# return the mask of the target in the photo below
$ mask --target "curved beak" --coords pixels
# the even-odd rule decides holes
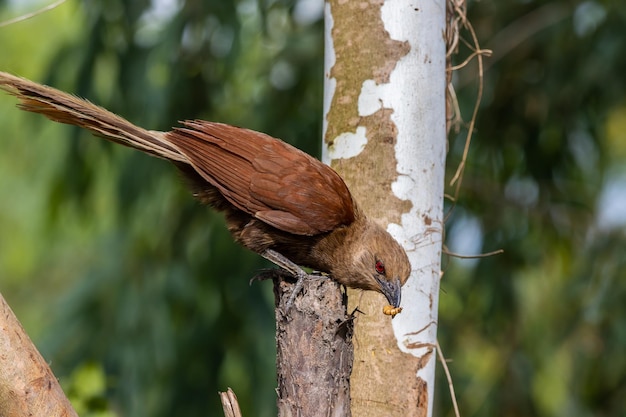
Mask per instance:
[[[391,280],[378,280],[381,287],[381,291],[385,296],[390,304],[394,307],[399,307],[401,302],[401,286],[399,278],[395,278]]]

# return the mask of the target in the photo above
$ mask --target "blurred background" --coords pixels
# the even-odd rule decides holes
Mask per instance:
[[[495,51],[485,62],[485,90],[457,206],[448,205],[447,244],[450,251],[466,255],[504,249],[500,256],[467,260],[445,257],[440,306],[439,340],[449,361],[462,416],[624,416],[626,392],[626,42],[626,3],[613,1],[470,1],[469,13],[482,47]],[[63,384],[81,416],[222,416],[217,391],[233,387],[247,416],[275,416],[275,364],[272,284],[247,282],[266,262],[233,244],[219,215],[193,201],[170,164],[92,137],[87,133],[18,111],[13,98],[0,98],[0,289]],[[321,0],[69,0],[58,8],[26,21],[0,28],[0,68],[88,98],[146,128],[166,130],[182,119],[200,118],[249,127],[280,138],[319,156],[322,118],[323,28]],[[477,90],[475,61],[453,76],[465,122],[469,121]],[[0,0],[0,22],[48,4],[38,1]],[[452,177],[462,156],[467,123],[449,137],[448,180]],[[447,383],[439,366],[435,415],[453,416]],[[458,64],[471,52],[464,46],[455,60]]]

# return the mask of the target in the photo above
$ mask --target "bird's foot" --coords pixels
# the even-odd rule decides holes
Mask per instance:
[[[305,279],[319,279],[328,275],[319,271],[314,271],[310,274],[308,274],[299,266],[281,254],[273,250],[269,249],[262,253],[261,255],[283,269],[278,272],[273,272],[284,276],[285,272],[296,279],[296,283],[285,305],[285,314],[289,312],[297,296],[302,290]],[[271,275],[265,271],[263,271],[252,279],[264,279]]]
[[[296,283],[290,295],[285,307],[285,312],[288,313],[292,306],[294,302],[296,297],[302,290],[303,284],[304,284],[304,280],[308,278],[308,275],[302,271],[302,274],[298,274]]]
[[[289,298],[286,304],[285,313],[289,312],[297,296],[302,290],[302,288],[306,279],[312,279],[327,278],[329,275],[320,271],[314,271],[313,270],[311,274],[307,274],[302,268],[296,276],[297,280],[295,285]]]
[[[254,281],[261,281],[278,279],[281,280],[293,280],[294,278],[293,274],[290,272],[281,268],[266,268],[258,271],[256,275],[251,278],[248,285],[252,285]]]

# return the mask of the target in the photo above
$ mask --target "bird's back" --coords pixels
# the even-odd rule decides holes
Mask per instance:
[[[226,200],[238,209],[280,230],[297,235],[312,235],[326,232],[354,221],[354,204],[348,188],[336,172],[316,159],[286,143],[259,132],[223,124],[203,121],[186,121],[183,128],[177,128],[166,134],[166,140],[186,156],[194,170],[209,184],[215,187]]]

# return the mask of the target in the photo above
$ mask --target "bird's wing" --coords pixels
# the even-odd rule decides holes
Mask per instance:
[[[312,235],[329,231],[341,225],[349,225],[354,219],[354,204],[347,186],[334,170],[314,158],[286,143],[259,132],[223,124],[203,121],[186,121],[183,128],[178,128],[167,134],[167,139],[187,157],[193,167],[207,182],[216,187],[229,202],[239,209],[280,230],[298,235]]]

